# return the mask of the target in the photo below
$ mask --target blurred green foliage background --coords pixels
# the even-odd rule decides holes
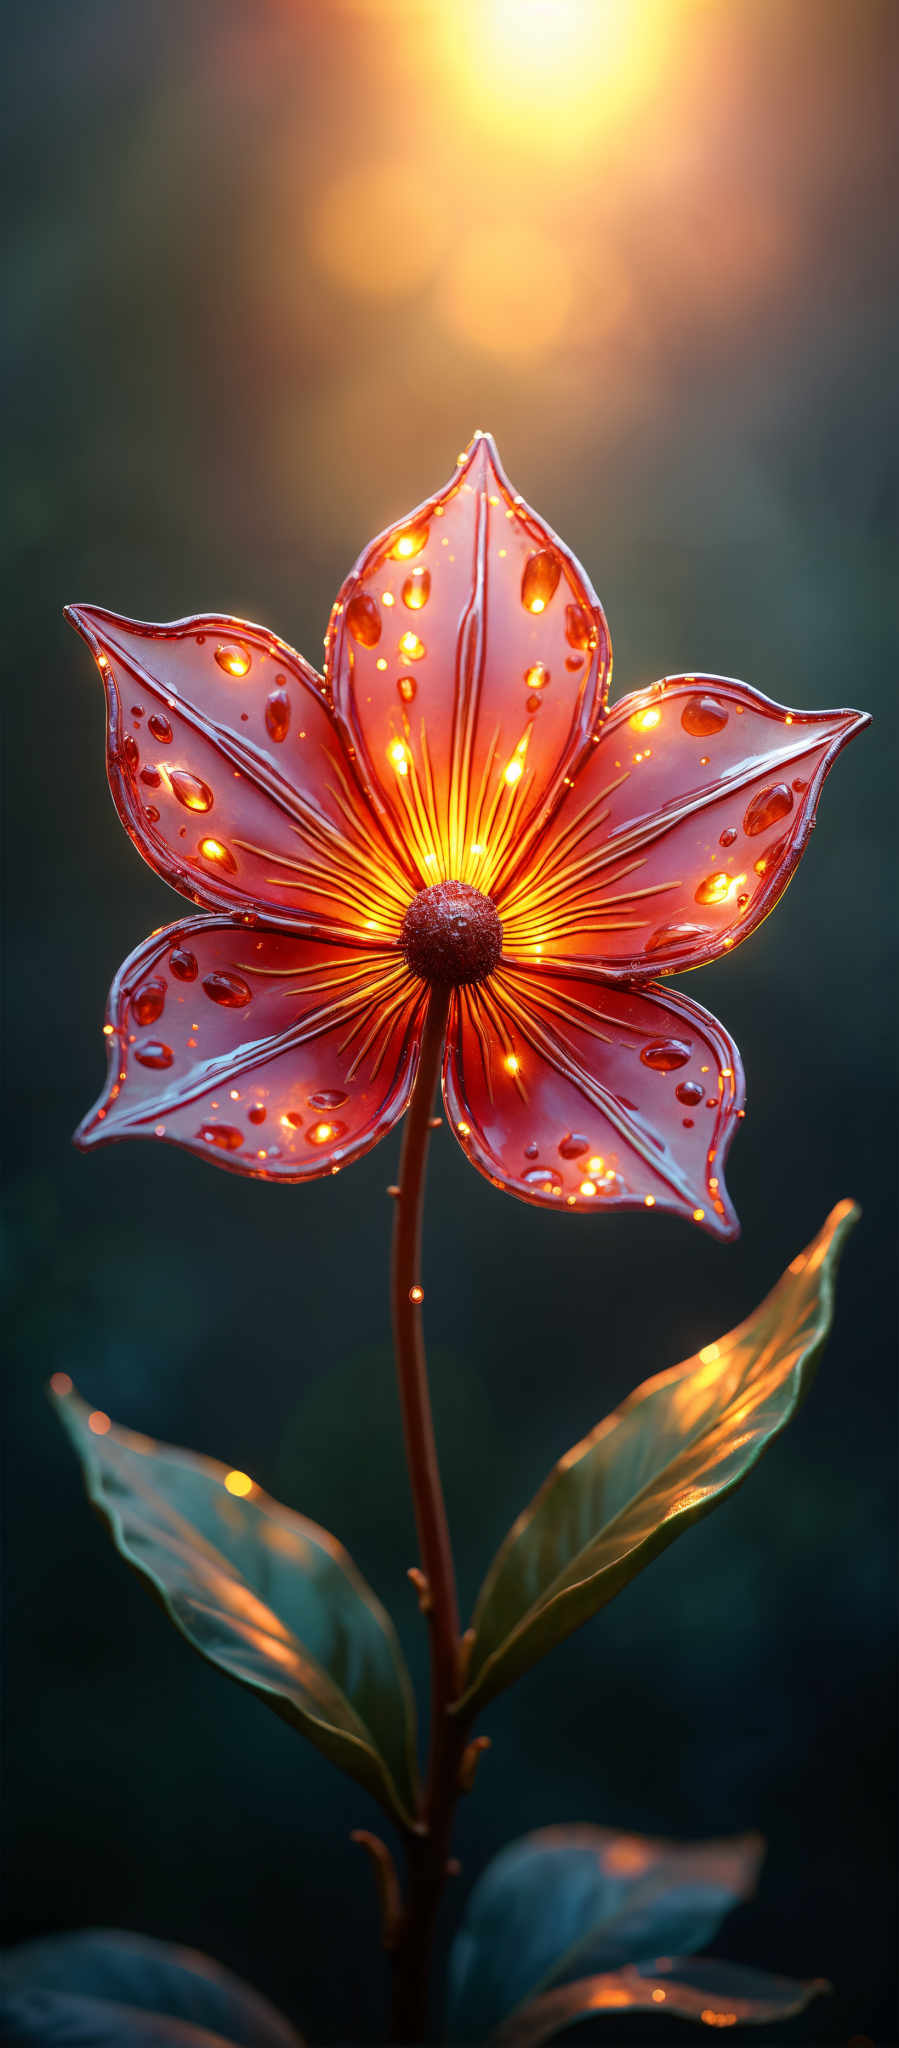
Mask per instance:
[[[7,1654],[5,1911],[8,1936],[103,1921],[195,1942],[251,1976],[322,2042],[377,2039],[383,1987],[370,1876],[347,1832],[374,1819],[364,1800],[259,1705],[191,1657],[93,1523],[41,1389],[56,1368],[124,1423],[223,1457],[341,1535],[392,1610],[419,1679],[425,1664],[388,1336],[386,1271],[395,1140],[348,1173],[300,1191],[255,1185],[162,1149],[127,1144],[83,1160],[67,1138],[103,1078],[100,1026],[107,981],[137,940],[180,910],[126,842],[104,785],[102,690],[60,607],[80,598],[149,620],[220,608],[268,623],[315,660],[333,593],[365,540],[441,482],[476,425],[490,427],[514,482],[583,559],[609,614],[618,693],[684,667],[734,674],[797,706],[865,705],[878,721],[838,764],[796,886],[747,947],[687,984],[734,1032],[748,1067],[749,1109],[729,1169],[744,1236],[724,1249],[668,1218],[553,1218],[500,1196],[472,1173],[444,1130],[434,1143],[425,1276],[441,1452],[466,1604],[504,1530],[559,1453],[644,1377],[732,1326],[846,1192],[866,1211],[844,1266],[835,1334],[804,1414],[736,1499],[667,1553],[616,1605],[489,1713],[494,1746],[458,1830],[463,1869],[445,1927],[488,1854],[526,1827],[577,1818],[690,1836],[759,1825],[772,1845],[759,1897],[726,1930],[726,1952],[798,1975],[829,1974],[838,1991],[791,2028],[796,2041],[892,2040],[892,1360],[894,988],[888,983],[895,827],[895,266],[891,266],[897,10],[890,0],[470,0],[307,5],[286,0],[37,0],[6,18],[8,199],[6,568],[8,1285],[15,1345],[6,1396]],[[622,2042],[670,2038],[654,2014],[620,2022]]]

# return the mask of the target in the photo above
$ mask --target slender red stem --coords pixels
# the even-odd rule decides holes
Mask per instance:
[[[407,1841],[408,1882],[400,1932],[393,1953],[393,2040],[404,2044],[428,2039],[428,1980],[435,1918],[448,1871],[448,1851],[466,1732],[448,1712],[459,1686],[459,1626],[453,1560],[434,1437],[422,1327],[421,1228],[430,1119],[452,989],[433,984],[422,1037],[418,1072],[405,1124],[393,1239],[392,1302],[396,1362],[407,1458],[424,1581],[422,1596],[429,1623],[431,1654],[431,1725],[427,1781],[421,1814],[422,1832]]]

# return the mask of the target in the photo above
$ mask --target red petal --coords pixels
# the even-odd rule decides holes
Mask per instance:
[[[571,554],[513,491],[501,469],[490,436],[478,434],[449,485],[369,545],[339,594],[329,628],[326,670],[333,688],[335,707],[374,803],[421,884],[453,877],[489,890],[505,858],[560,790],[586,745],[604,701],[611,659],[607,627],[594,591]]]
[[[154,870],[190,899],[211,907],[242,908],[286,922],[346,933],[374,944],[395,938],[408,896],[343,755],[319,677],[299,655],[257,626],[218,616],[199,616],[167,626],[141,624],[84,606],[72,606],[67,613],[93,650],[105,682],[108,710],[108,773],[115,804],[130,836]]]
[[[161,1137],[238,1172],[287,1181],[318,1177],[353,1161],[389,1130],[406,1107],[416,1068],[422,991],[397,959],[389,962],[296,934],[264,930],[221,917],[185,920],[151,937],[126,960],[110,989],[106,1029],[110,1063],[105,1092],[75,1134],[82,1147],[123,1137]]]
[[[570,962],[618,979],[674,972],[712,959],[754,931],[783,892],[809,837],[824,776],[845,742],[869,720],[852,710],[818,713],[785,710],[739,682],[705,676],[670,678],[624,700],[611,711],[575,784],[560,803],[533,859],[497,897],[507,955],[520,961]]]
[[[724,1163],[744,1097],[740,1054],[721,1024],[681,994],[604,986],[580,977],[504,969],[482,987],[458,991],[448,1040],[444,1084],[448,1116],[472,1162],[495,1184],[530,1201],[588,1211],[657,1207],[694,1219],[719,1238],[734,1238],[739,1227],[723,1182]]]

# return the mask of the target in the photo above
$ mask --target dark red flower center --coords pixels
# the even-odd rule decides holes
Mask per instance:
[[[492,899],[471,885],[454,879],[421,890],[408,906],[401,929],[400,944],[411,971],[429,982],[460,984],[482,981],[496,967],[502,951],[502,926]]]

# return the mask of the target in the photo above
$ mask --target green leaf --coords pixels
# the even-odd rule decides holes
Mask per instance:
[[[763,2025],[787,2019],[803,2010],[814,1997],[831,1989],[826,1980],[793,1980],[714,1959],[663,1957],[648,1967],[598,1975],[553,1990],[519,2009],[490,2037],[489,2048],[539,2048],[579,2020],[625,2010],[648,2009],[663,2014],[703,2021],[708,2027],[728,2027],[736,2023]]]
[[[72,1391],[50,1395],[82,1459],[89,1498],[107,1520],[120,1553],[148,1580],[182,1634],[212,1663],[254,1690],[346,1773],[359,1780],[403,1825],[412,1823],[417,1806],[413,1695],[402,1653],[389,1617],[340,1544],[327,1531],[271,1499],[255,1483],[240,1497],[225,1482],[245,1482],[216,1461],[163,1445],[102,1420],[103,1433],[96,1433],[86,1404]]]
[[[608,1971],[702,1946],[712,1939],[725,1915],[754,1889],[764,1845],[756,1834],[703,1842],[672,1842],[588,1825],[549,1827],[511,1843],[493,1859],[474,1887],[450,1953],[448,2003],[450,2039],[483,2042],[504,2017],[558,1982]]]
[[[516,1520],[490,1568],[475,1609],[467,1688],[457,1707],[467,1718],[608,1602],[673,1539],[733,1490],[794,1414],[808,1386],[831,1321],[835,1270],[845,1238],[860,1212],[848,1201],[837,1205],[814,1242],[794,1260],[765,1301],[745,1322],[695,1356],[647,1381],[560,1460],[529,1507]]]
[[[302,2048],[301,2038],[287,2019],[249,1985],[213,1959],[195,1951],[136,1934],[101,1927],[24,1942],[0,1955],[0,2040],[40,2044],[109,2043],[109,2048],[158,2048],[164,2042],[174,2048],[206,2048],[206,2043],[235,2048]]]

